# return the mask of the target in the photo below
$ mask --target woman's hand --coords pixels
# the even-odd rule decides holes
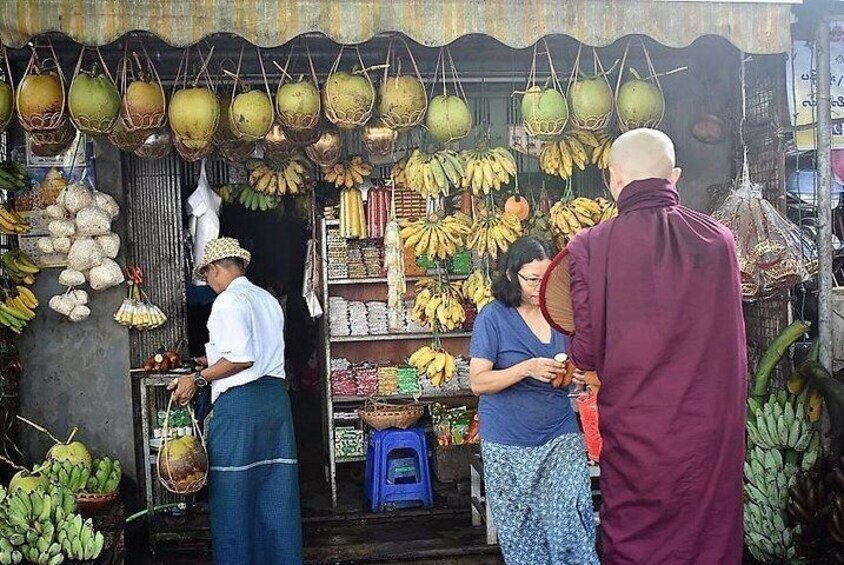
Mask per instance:
[[[524,372],[524,377],[529,377],[544,383],[548,383],[560,373],[565,371],[565,364],[549,358],[534,358],[526,361],[522,363]]]
[[[593,371],[587,371],[575,370],[573,381],[578,387],[587,388],[590,392],[597,393],[597,392],[601,385],[601,381],[598,377],[597,372]]]

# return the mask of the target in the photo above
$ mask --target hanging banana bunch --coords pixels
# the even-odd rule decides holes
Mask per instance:
[[[470,188],[475,195],[483,194],[487,195],[494,191],[500,190],[502,186],[506,186],[517,173],[516,162],[510,151],[503,147],[495,147],[491,148],[478,148],[462,151],[460,155],[464,163],[465,174],[462,184],[462,188]]]

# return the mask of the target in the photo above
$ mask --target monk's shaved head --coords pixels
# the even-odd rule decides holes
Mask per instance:
[[[623,188],[632,182],[652,178],[663,178],[675,182],[679,179],[680,170],[675,167],[675,151],[673,143],[667,135],[655,129],[641,128],[629,131],[618,137],[612,145],[609,162],[611,181],[611,189],[616,199]]]

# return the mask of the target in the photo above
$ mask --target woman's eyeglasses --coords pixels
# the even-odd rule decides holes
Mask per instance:
[[[532,278],[523,276],[521,273],[517,273],[518,277],[524,281],[527,286],[531,288],[535,288],[540,285],[542,278]]]

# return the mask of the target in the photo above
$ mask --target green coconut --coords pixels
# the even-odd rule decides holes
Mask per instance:
[[[6,82],[0,80],[0,127],[7,123],[12,116],[14,103],[14,95],[11,86]]]
[[[472,127],[472,118],[470,110],[466,102],[458,96],[438,95],[430,101],[426,118],[426,126],[432,138],[440,142],[447,142],[461,139],[467,136]]]
[[[234,98],[231,108],[229,117],[232,131],[241,136],[254,140],[264,137],[270,131],[275,116],[272,102],[267,94],[259,90],[253,90],[239,94]]]
[[[557,89],[549,89],[533,86],[527,90],[522,100],[521,106],[523,123],[529,132],[539,138],[552,137],[561,134],[568,119],[568,107],[564,96]]]
[[[285,83],[276,93],[276,105],[282,125],[293,128],[299,128],[311,125],[318,119],[320,111],[320,93],[313,83],[306,80]]]
[[[8,488],[8,493],[13,494],[18,491],[28,494],[39,489],[47,490],[50,484],[47,476],[39,472],[30,472],[26,470],[22,470],[15,474],[10,481]]]
[[[74,79],[70,87],[68,97],[68,109],[76,124],[83,132],[96,134],[100,130],[108,129],[114,122],[120,111],[121,100],[118,92],[112,81],[104,74],[89,75],[85,73],[79,73]]]
[[[204,481],[208,468],[208,462],[207,455],[200,441],[194,436],[183,436],[175,439],[166,441],[160,451],[158,465],[158,473],[170,486],[180,493],[188,493],[195,492]]]
[[[202,87],[195,87],[178,90],[174,93],[168,109],[168,113],[171,129],[187,149],[196,150],[206,146],[217,129],[220,115],[220,106],[217,97],[210,89]]]
[[[569,91],[569,105],[573,118],[584,121],[601,119],[612,111],[613,105],[613,93],[605,79],[599,76],[578,80],[573,83]]]
[[[371,110],[375,94],[374,89],[368,79],[363,75],[338,71],[329,76],[323,90],[323,104],[326,109],[330,109],[332,113],[327,113],[328,119],[343,129],[351,129],[358,126],[365,118],[367,113]]]
[[[657,125],[663,116],[664,108],[664,98],[658,87],[651,82],[635,79],[622,84],[616,102],[619,119],[632,126],[640,126],[646,124],[653,126]]]
[[[421,121],[422,115],[425,110],[427,99],[425,88],[417,77],[409,75],[402,75],[388,78],[381,85],[379,91],[379,114],[387,125],[402,130],[415,126]]]
[[[50,449],[47,455],[47,459],[51,461],[67,461],[73,466],[81,464],[90,471],[92,467],[92,457],[87,447],[81,441],[73,441],[69,443],[57,443]]]

